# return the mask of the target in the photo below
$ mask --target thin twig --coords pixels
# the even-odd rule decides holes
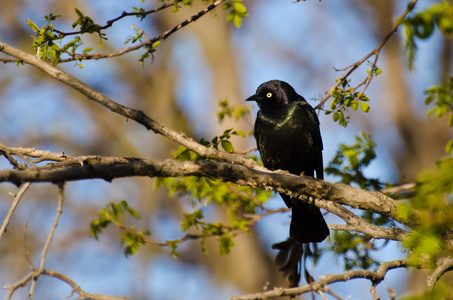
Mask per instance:
[[[31,182],[26,182],[20,189],[15,197],[15,198],[4,220],[0,229],[0,241],[4,232],[5,234],[8,225],[15,210],[18,204],[22,197],[31,185]]]
[[[38,158],[31,163],[38,163],[44,161],[63,161],[70,158],[63,153],[55,153],[48,151],[37,150],[34,148],[30,148],[22,147],[16,148],[8,147],[0,143],[0,151],[9,155],[16,155],[21,157],[21,158],[25,157],[29,157]]]
[[[64,183],[60,183],[58,184],[59,190],[59,194],[58,203],[57,207],[56,214],[53,225],[48,235],[44,246],[41,255],[40,266],[38,270],[39,274],[42,274],[44,268],[46,257],[51,241],[53,237],[61,215],[62,213],[62,208],[64,200],[64,189],[65,185]],[[32,286],[31,284],[30,293],[29,295],[32,300],[34,297],[34,293],[36,282],[38,278],[39,275],[34,277],[33,276]]]
[[[30,253],[28,246],[27,240],[28,230],[28,223],[26,220],[24,228],[23,244],[25,256],[29,265],[30,269],[34,270],[35,268],[35,267],[31,258]]]
[[[123,11],[123,13],[119,16],[113,19],[106,22],[106,25],[102,26],[98,29],[103,30],[104,30],[112,26],[116,22],[126,17],[131,16],[141,16],[143,20],[147,15],[158,12],[167,8],[170,7],[174,6],[176,2],[180,2],[183,0],[178,0],[176,1],[171,3],[167,3],[162,5],[159,7],[142,12],[129,12]],[[61,38],[71,35],[83,34],[82,30],[71,32],[66,32],[55,29],[51,30],[57,33],[58,33]]]
[[[128,47],[115,52],[102,54],[78,54],[76,53],[72,54],[70,58],[59,60],[60,63],[68,62],[76,60],[96,60],[100,59],[113,57],[120,56],[125,54],[142,48],[151,46],[155,43],[167,39],[171,35],[189,24],[194,22],[207,13],[211,11],[221,4],[227,0],[218,0],[207,7],[179,24],[164,32],[160,35],[149,40],[140,43],[134,46]]]
[[[321,101],[314,109],[322,109],[326,101],[331,98],[333,93],[343,81],[347,78],[360,66],[372,56],[374,55],[376,56],[370,74],[366,77],[369,78],[377,64],[377,57],[383,47],[387,42],[390,38],[397,30],[406,16],[412,11],[418,1],[419,0],[412,0],[407,6],[406,10],[402,14],[395,23],[391,29],[386,35],[382,41],[370,52],[361,59],[355,63],[343,69],[344,70],[350,69],[338,79],[335,85],[330,88],[326,93],[326,95]],[[365,86],[367,87],[369,83]]]
[[[78,294],[80,296],[76,299],[82,299],[103,300],[128,300],[128,298],[124,297],[117,297],[97,294],[93,294],[85,292],[81,287],[70,278],[62,274],[48,269],[44,269],[41,274],[48,276],[56,278],[68,284],[72,288],[74,292]]]

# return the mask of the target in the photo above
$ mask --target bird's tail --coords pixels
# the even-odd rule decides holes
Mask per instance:
[[[313,205],[306,203],[302,203],[298,201],[292,201],[292,215],[290,227],[290,236],[292,237],[301,243],[309,243],[322,242],[330,234],[329,229],[323,217],[319,208]]]

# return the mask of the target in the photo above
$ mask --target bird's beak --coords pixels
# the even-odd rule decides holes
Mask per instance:
[[[251,96],[246,99],[245,101],[254,101],[259,102],[265,100],[264,97],[260,96],[256,94],[255,94]]]

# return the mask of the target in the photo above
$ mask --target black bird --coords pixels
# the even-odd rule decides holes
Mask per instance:
[[[246,99],[246,101],[256,101],[260,109],[257,115],[254,131],[258,149],[265,167],[271,170],[284,170],[296,175],[314,176],[316,170],[316,178],[323,179],[322,141],[319,126],[319,121],[316,113],[303,97],[296,93],[293,87],[284,81],[273,80],[261,84],[254,95]],[[290,227],[290,236],[301,243],[313,243],[323,241],[329,234],[329,229],[318,207],[292,199],[289,195],[280,194],[286,205],[293,210]]]

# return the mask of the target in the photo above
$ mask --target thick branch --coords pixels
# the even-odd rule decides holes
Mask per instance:
[[[323,199],[361,209],[368,210],[391,217],[404,224],[413,225],[413,220],[400,220],[397,211],[400,204],[394,200],[378,192],[372,192],[366,191],[339,183],[331,183],[310,177],[290,175],[291,174],[257,170],[240,165],[222,162],[201,160],[193,161],[181,161],[167,160],[163,162],[150,161],[145,159],[93,156],[82,156],[57,163],[53,163],[34,169],[18,170],[6,170],[0,171],[0,182],[11,182],[17,185],[27,182],[60,182],[98,178],[110,181],[116,178],[135,176],[162,177],[204,176],[254,187],[270,188],[280,193],[307,195],[317,199]],[[326,204],[325,208],[330,209]]]

